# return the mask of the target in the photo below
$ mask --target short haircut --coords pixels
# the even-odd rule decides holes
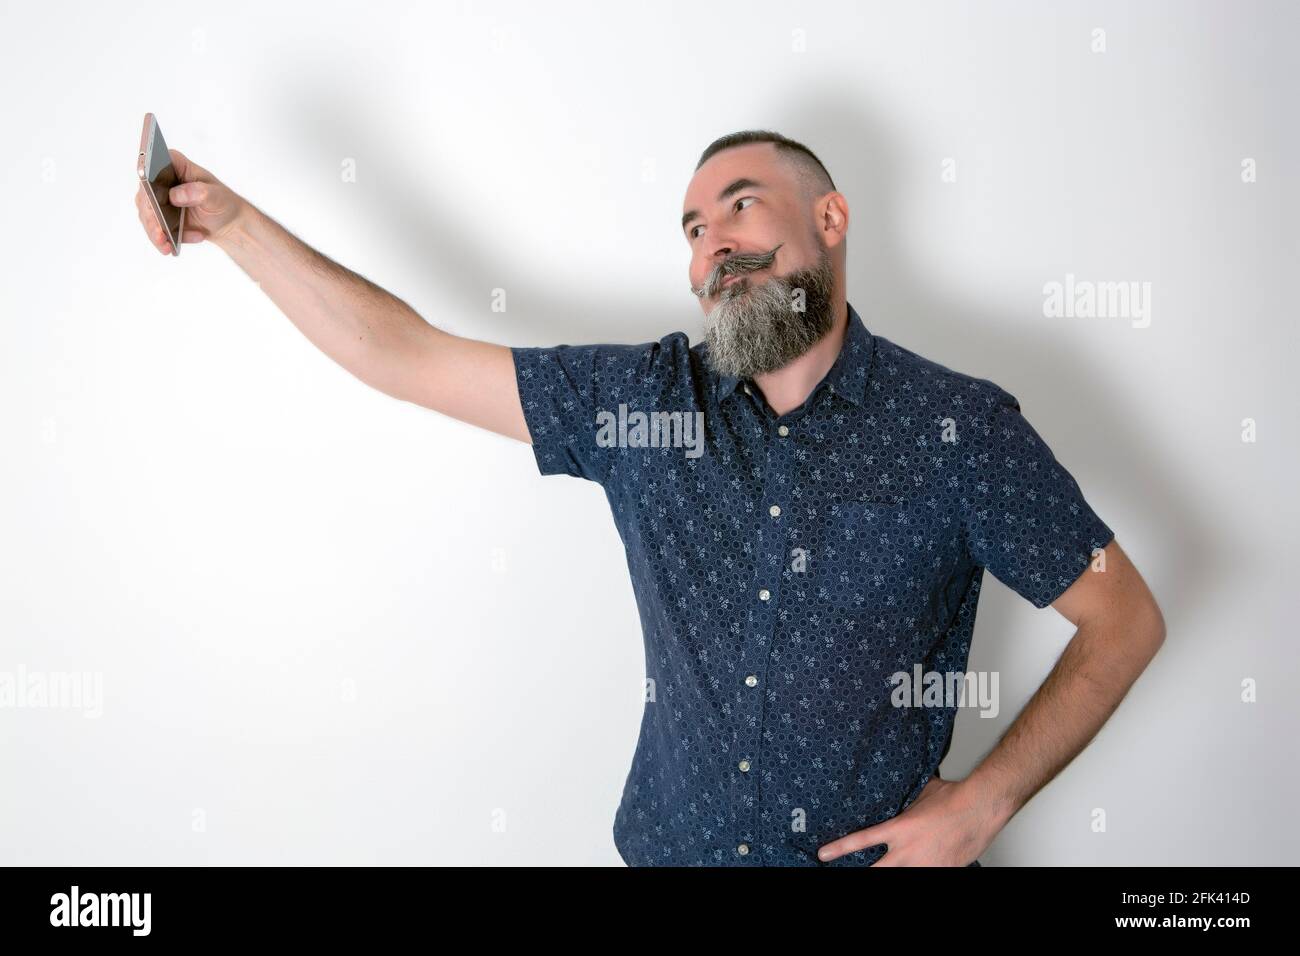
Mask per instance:
[[[774,143],[779,155],[794,169],[798,181],[809,198],[837,190],[833,180],[823,164],[809,148],[776,132],[767,130],[746,130],[725,135],[717,139],[706,148],[695,167],[696,171],[715,154],[728,148],[755,143]]]

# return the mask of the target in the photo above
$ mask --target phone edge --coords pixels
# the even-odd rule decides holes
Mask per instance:
[[[158,222],[171,243],[173,256],[179,256],[179,236],[173,236],[160,207],[148,177],[148,161],[151,157],[153,137],[152,132],[157,123],[156,116],[151,112],[146,112],[144,119],[137,163],[137,173],[141,186],[149,201]],[[181,207],[180,229],[183,233],[185,211],[185,207]]]

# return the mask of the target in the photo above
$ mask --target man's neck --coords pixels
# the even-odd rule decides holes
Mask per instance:
[[[831,330],[806,353],[776,371],[755,376],[754,380],[767,403],[777,415],[783,415],[801,406],[812,391],[831,369],[841,350],[847,327],[848,313],[846,299],[840,298],[835,307],[835,318]]]

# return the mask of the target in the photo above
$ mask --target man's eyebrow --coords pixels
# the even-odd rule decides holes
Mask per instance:
[[[765,188],[763,184],[748,178],[743,177],[737,179],[723,189],[717,197],[717,201],[721,202],[737,192],[746,189],[758,189]],[[689,210],[682,216],[681,227],[684,231],[688,222],[698,217],[702,214],[697,210]]]

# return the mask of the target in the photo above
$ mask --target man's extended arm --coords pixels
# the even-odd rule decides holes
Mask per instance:
[[[184,242],[210,241],[225,251],[314,345],[361,381],[389,395],[525,442],[531,441],[520,402],[510,348],[453,335],[431,326],[402,300],[313,249],[175,149],[170,152],[182,183],[171,190],[171,202],[188,210]],[[136,200],[142,224],[160,251],[171,251],[142,194]]]

